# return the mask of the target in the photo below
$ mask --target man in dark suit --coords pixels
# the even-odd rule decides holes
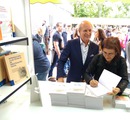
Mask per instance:
[[[69,57],[70,63],[70,69],[68,73],[67,80],[66,82],[81,82],[85,79],[83,77],[86,69],[94,56],[99,53],[99,49],[98,45],[97,45],[91,41],[90,40],[92,33],[93,26],[92,25],[89,21],[83,20],[79,25],[79,31],[80,37],[77,39],[70,40],[65,47],[62,52],[60,58],[58,62],[57,69],[57,81],[60,82],[64,82],[65,73],[64,72],[64,65],[68,59]]]

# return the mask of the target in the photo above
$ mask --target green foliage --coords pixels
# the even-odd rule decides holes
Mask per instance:
[[[74,12],[73,16],[76,17],[86,17],[95,18],[99,17],[110,18],[130,18],[130,3],[114,2],[100,2],[92,1],[88,2],[78,1],[77,2],[73,2]]]
[[[74,15],[72,16],[77,17],[87,17],[91,16],[92,17],[96,17],[94,16],[98,17],[98,7],[97,3],[91,2],[75,2],[77,3],[73,3],[74,9]]]
[[[111,6],[107,6],[106,4],[102,4],[101,9],[101,15],[98,17],[105,17],[103,18],[111,17],[110,14],[112,11],[112,10]]]

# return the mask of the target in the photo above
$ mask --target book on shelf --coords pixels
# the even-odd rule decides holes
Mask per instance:
[[[0,56],[0,87],[4,85],[5,83],[6,85],[7,80],[7,76],[4,64],[4,56]]]
[[[12,52],[9,50],[4,50],[0,45],[0,87],[7,83],[8,82],[7,75],[4,62],[4,56],[9,54]]]
[[[113,88],[115,88],[121,79],[121,77],[105,69],[104,69],[100,77],[99,78],[98,86],[96,87],[92,87],[89,85],[87,85],[87,88],[97,96],[101,96],[107,94],[107,93],[112,91]]]
[[[0,56],[7,55],[11,53],[11,51],[9,50],[4,51],[0,52]]]
[[[2,30],[0,25],[0,40],[2,40],[3,39],[2,34]],[[0,24],[1,24],[1,23],[0,22]]]
[[[22,81],[25,80],[27,80],[29,77],[30,76],[29,73],[27,66],[27,64],[25,58],[24,53],[15,53],[11,54],[4,56],[4,61],[7,74],[9,82],[11,86],[17,84]]]
[[[7,55],[11,53],[11,51],[9,50],[4,50],[0,45],[0,56]]]

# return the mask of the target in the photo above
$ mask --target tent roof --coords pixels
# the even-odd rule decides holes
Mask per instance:
[[[62,3],[65,1],[65,0],[30,0],[31,5],[32,4],[39,3],[44,4],[49,2],[57,4]],[[108,0],[111,2],[119,2],[117,1],[125,3],[130,3],[130,0]],[[94,0],[97,2],[105,2],[107,0]],[[66,1],[71,2],[75,2],[80,0],[66,0]],[[92,0],[82,0],[88,2]]]

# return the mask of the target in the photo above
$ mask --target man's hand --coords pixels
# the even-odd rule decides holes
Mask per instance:
[[[64,82],[64,78],[63,77],[59,77],[61,78],[58,78],[57,82]]]

